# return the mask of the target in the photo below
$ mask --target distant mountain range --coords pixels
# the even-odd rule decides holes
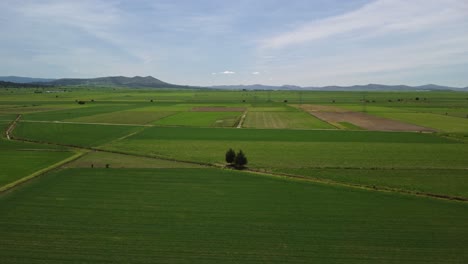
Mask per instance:
[[[468,91],[468,87],[462,88],[450,87],[446,86],[442,86],[431,84],[419,86],[395,85],[368,84],[366,85],[342,86],[334,86],[312,87],[304,87],[291,85],[275,86],[270,86],[258,84],[253,85],[231,85],[213,86],[210,88],[233,90],[300,90],[323,91],[432,91],[443,90],[464,91]]]
[[[37,78],[24,77],[12,76],[0,76],[0,81],[6,82],[17,83],[27,83],[46,82],[50,82],[55,80],[56,79]]]
[[[0,77],[0,81],[4,81],[25,84],[25,83],[37,85],[56,86],[112,86],[119,87],[142,88],[187,88],[187,86],[176,85],[164,82],[151,76],[142,77],[138,76],[132,77],[117,76],[93,78],[74,78],[52,79],[32,78],[26,77],[8,76],[6,77]]]
[[[347,86],[304,87],[291,85],[275,86],[271,86],[258,84],[252,85],[225,85],[205,87],[186,86],[173,84],[162,81],[151,76],[142,77],[138,76],[132,77],[117,76],[94,78],[71,78],[55,79],[35,78],[12,76],[0,77],[1,87],[16,87],[20,87],[43,86],[103,86],[118,87],[141,88],[204,88],[228,90],[301,90],[324,91],[434,91],[441,90],[468,91],[468,87],[462,88],[435,85],[431,84],[419,86],[395,85],[388,85],[374,84]]]

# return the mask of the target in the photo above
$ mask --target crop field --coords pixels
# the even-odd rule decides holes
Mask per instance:
[[[246,117],[243,127],[250,128],[258,128],[262,129],[267,128],[298,129],[335,129],[335,127],[312,116],[306,113],[302,112],[276,112],[266,111],[264,112],[249,112]]]
[[[73,153],[64,149],[51,146],[46,146],[38,144],[29,143],[13,142],[0,139],[0,159],[1,163],[0,176],[0,187],[13,182],[56,163],[69,157],[72,156]]]
[[[75,107],[76,103],[69,103],[74,106],[72,108],[50,111],[34,113],[26,114],[23,117],[24,120],[47,121],[61,121],[68,120],[81,117],[107,113],[124,110],[126,109],[136,107],[129,104],[115,104],[97,105],[99,104],[92,105],[90,104],[82,107],[77,108]]]
[[[66,121],[82,123],[102,123],[125,124],[147,124],[174,114],[176,112],[148,111],[119,111],[108,113],[94,115],[68,119]]]
[[[237,112],[200,112],[183,112],[163,118],[154,122],[154,124],[164,126],[184,126],[207,127],[234,127],[240,118],[241,113]]]
[[[375,107],[371,106],[366,108],[366,112],[370,114],[391,119],[418,125],[435,129],[442,132],[464,132],[468,131],[468,118],[465,116],[468,115],[468,108],[456,108],[455,113],[452,108],[441,108],[435,107],[431,108],[423,107],[401,107],[397,108],[383,107]],[[359,110],[360,106],[346,106],[347,109]],[[447,114],[452,111],[452,116]]]
[[[445,195],[460,197],[468,197],[468,180],[467,182],[468,173],[466,169],[452,169],[448,168],[444,169],[337,169],[329,168],[325,169],[309,168],[289,168],[287,169],[279,169],[278,172],[282,172],[288,174],[292,174],[345,183],[355,184],[359,186],[365,186],[372,187],[377,186],[416,192]]]
[[[138,263],[175,263],[186,262],[209,263],[301,263],[308,262],[333,263],[411,263],[415,261],[427,263],[463,263],[467,258],[468,229],[466,204],[338,187],[328,186],[238,172],[208,169],[67,169],[44,177],[0,198],[0,210],[2,263],[57,263],[70,262],[95,263],[99,262]]]
[[[0,195],[0,263],[323,263],[468,263],[468,154],[467,97],[465,93],[449,92],[371,92],[237,91],[100,88],[71,88],[52,87],[41,89],[0,89],[0,126],[4,136],[7,126],[20,114],[12,132],[13,140],[0,139],[0,187],[21,179],[27,181]],[[384,118],[395,121],[389,124],[390,130],[397,123],[430,128],[427,132],[409,132],[404,127],[401,132],[377,131],[372,122]],[[246,153],[248,161],[245,171],[235,170],[225,162],[225,153],[229,148]],[[310,110],[339,114],[353,111],[366,125],[343,119],[323,121],[311,115]],[[31,175],[41,176],[28,180]]]
[[[93,151],[88,153],[77,160],[73,162],[66,165],[65,168],[105,168],[107,164],[111,168],[198,168],[202,166],[196,164],[173,161],[136,156],[113,153],[105,152],[97,152]]]
[[[142,128],[137,126],[110,125],[78,124],[47,122],[20,122],[17,126],[14,132],[14,136],[19,138],[35,140],[35,141],[88,147],[101,145],[110,141],[118,139],[134,132]]]

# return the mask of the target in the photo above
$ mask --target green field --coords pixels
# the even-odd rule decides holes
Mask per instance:
[[[50,87],[39,89],[0,89],[0,126],[3,132],[19,113],[23,115],[13,132],[13,140],[0,139],[0,187],[28,176],[41,175],[0,194],[0,263],[404,263],[468,263],[468,151],[467,94],[459,92],[389,92],[221,91],[202,89],[130,89],[110,87]],[[367,131],[346,122],[331,125],[301,110],[300,104],[317,105],[360,112],[436,129],[437,133],[393,132]],[[229,148],[243,150],[248,160],[246,171],[237,171],[226,165],[225,154]],[[235,128],[246,112],[241,128]]]
[[[304,112],[271,112],[267,111],[263,112],[257,111],[259,112],[249,112],[246,117],[243,127],[250,128],[257,128],[261,129],[270,128],[293,129],[335,129],[335,127],[325,122],[320,120],[309,114]]]
[[[29,143],[13,142],[0,139],[0,159],[1,163],[0,178],[0,187],[13,182],[54,164],[71,156],[73,153],[63,148],[59,148],[51,146],[46,146],[37,144]]]
[[[164,118],[163,118],[154,122],[154,124],[158,125],[167,126],[184,126],[207,127],[234,127],[240,118],[241,113],[237,112],[181,112]]]
[[[42,142],[55,143],[69,145],[89,147],[96,146],[115,140],[130,134],[139,130],[142,127],[133,126],[111,125],[79,124],[59,123],[49,122],[45,123],[39,122],[19,122],[14,132],[14,136],[20,138],[29,139]]]
[[[275,170],[283,173],[309,177],[316,179],[328,180],[341,183],[358,185],[358,186],[390,188],[404,191],[453,196],[460,197],[468,197],[468,170],[464,169],[452,169],[448,168],[444,169],[341,169],[293,168]]]
[[[113,153],[105,152],[93,152],[88,153],[77,160],[71,163],[66,165],[67,168],[105,168],[107,164],[111,168],[197,168],[202,167],[196,164],[165,160],[136,156]]]
[[[466,204],[314,184],[237,172],[212,169],[68,169],[49,175],[27,185],[20,190],[0,197],[0,210],[2,263],[60,263],[69,262],[92,263],[102,262],[123,263],[205,263],[412,263],[464,263],[468,257],[466,249],[468,230]]]

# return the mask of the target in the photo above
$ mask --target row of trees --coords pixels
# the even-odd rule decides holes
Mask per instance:
[[[225,159],[226,161],[229,165],[238,169],[243,169],[248,162],[248,161],[245,155],[242,150],[238,150],[240,151],[236,154],[234,150],[231,148],[226,152],[225,157]]]

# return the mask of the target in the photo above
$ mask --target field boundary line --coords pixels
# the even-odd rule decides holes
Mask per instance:
[[[245,110],[239,121],[238,126],[237,124],[236,128],[242,128],[242,126],[244,122],[248,111],[246,110]]]
[[[81,151],[76,153],[72,156],[60,161],[45,168],[39,170],[31,174],[13,182],[0,187],[0,194],[8,191],[33,179],[43,175],[55,169],[74,161],[82,156],[88,152],[83,152]]]
[[[463,197],[446,195],[442,194],[437,194],[417,191],[413,191],[401,189],[382,186],[370,185],[365,185],[349,183],[340,182],[327,179],[305,176],[283,173],[279,173],[263,171],[258,170],[254,169],[246,169],[245,171],[256,174],[278,177],[289,178],[306,181],[325,184],[329,185],[342,186],[351,188],[362,189],[370,191],[375,191],[391,193],[396,193],[416,196],[423,197],[427,197],[445,200],[449,200],[463,202],[468,202],[468,198]]]
[[[5,132],[5,133],[7,140],[11,140],[11,134],[14,129],[15,128],[17,123],[20,119],[23,116],[20,114],[18,114],[16,118],[15,117],[15,121],[14,119],[7,128]]]

